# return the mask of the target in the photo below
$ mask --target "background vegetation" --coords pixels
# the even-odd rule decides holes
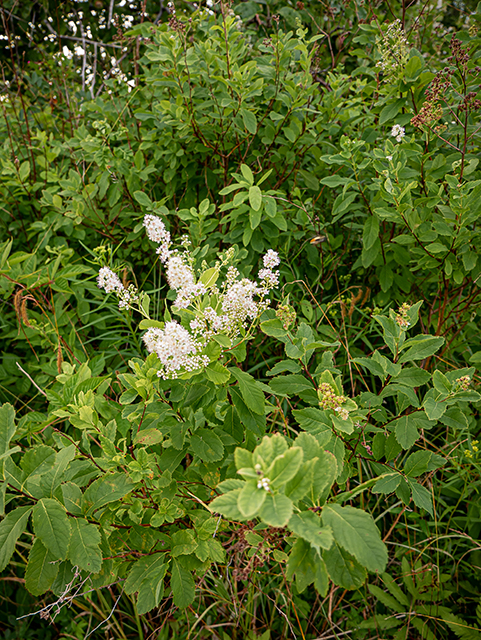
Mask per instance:
[[[0,627],[4,638],[281,638],[481,638],[479,397],[481,272],[480,253],[480,9],[470,2],[295,2],[271,0],[223,3],[101,1],[20,3],[3,1],[1,117],[0,378],[0,509],[7,515],[0,525]],[[98,267],[105,264],[150,296],[150,319],[163,320],[175,297],[141,221],[148,212],[162,217],[174,238],[188,233],[197,265],[213,265],[218,253],[235,245],[236,267],[253,279],[267,249],[280,253],[281,283],[253,338],[223,358],[228,370],[170,384],[155,376],[155,358],[146,359],[139,313],[121,310],[96,287]],[[264,435],[283,434],[285,447],[314,468],[311,488],[295,502],[304,524],[270,518],[260,511],[226,513],[221,521],[203,507],[224,490],[240,490],[234,450],[254,451]],[[349,420],[338,422],[323,402],[322,383],[351,399]],[[333,514],[356,508],[366,529],[362,540],[348,539]],[[44,507],[56,531],[72,530],[85,547],[82,555],[67,538],[54,549],[40,523]],[[335,540],[324,549],[307,524],[320,513]],[[114,500],[107,502],[93,490],[116,477]],[[298,316],[287,329],[275,313],[280,304]],[[155,566],[161,546],[172,560]],[[374,545],[366,558],[366,538]]]

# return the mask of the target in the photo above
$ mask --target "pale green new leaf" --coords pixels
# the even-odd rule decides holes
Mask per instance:
[[[266,499],[268,493],[262,488],[258,488],[256,480],[249,480],[240,491],[237,504],[240,512],[244,517],[251,518],[256,515]]]
[[[292,447],[280,456],[276,457],[268,469],[265,475],[269,478],[270,484],[274,487],[279,487],[286,483],[294,477],[302,464],[303,458],[303,450],[299,447]]]
[[[263,522],[273,527],[282,527],[286,526],[292,514],[293,508],[293,503],[289,498],[282,494],[274,494],[268,493],[260,511],[259,515]]]

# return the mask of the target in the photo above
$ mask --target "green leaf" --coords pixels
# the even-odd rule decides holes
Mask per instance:
[[[371,216],[367,217],[364,224],[363,233],[363,250],[367,251],[372,248],[379,236],[379,222],[376,216]]]
[[[293,502],[283,494],[273,494],[265,492],[267,495],[260,511],[259,515],[263,522],[273,527],[282,527],[286,526],[292,514],[293,508]]]
[[[425,397],[423,401],[423,407],[427,416],[429,420],[439,420],[444,414],[448,406],[445,402],[438,402],[432,397]]]
[[[134,191],[133,195],[135,199],[140,205],[150,209],[152,206],[152,202],[145,192],[143,191]]]
[[[0,455],[6,453],[9,449],[10,442],[14,435],[16,430],[15,419],[15,411],[12,405],[5,403],[0,408]]]
[[[242,164],[240,168],[242,175],[249,185],[253,185],[254,183],[254,177],[252,172],[249,166],[245,164]],[[223,195],[222,191],[220,195]]]
[[[216,362],[210,363],[205,369],[205,374],[207,378],[215,384],[222,385],[226,383],[230,379],[231,375],[227,368],[220,364],[217,360]]]
[[[322,527],[320,517],[311,511],[305,511],[298,514],[293,514],[288,523],[288,528],[296,534],[304,539],[317,548],[329,549],[332,545],[333,539],[332,531],[330,527]]]
[[[239,110],[241,115],[244,125],[248,132],[254,135],[257,131],[257,120],[255,114],[243,108]]]
[[[218,513],[231,520],[243,520],[248,519],[243,516],[238,507],[238,499],[241,491],[240,487],[217,497],[212,501],[210,502],[209,507],[213,512]]]
[[[71,526],[64,507],[57,500],[50,498],[43,498],[36,503],[33,509],[33,525],[35,533],[49,551],[54,555],[55,559],[60,559],[65,560],[68,552],[71,532]]]
[[[398,361],[399,364],[411,361],[424,359],[432,355],[438,351],[446,340],[442,337],[426,335],[418,335],[406,341],[400,350],[404,352]]]
[[[352,555],[364,566],[370,571],[384,571],[387,561],[387,549],[381,539],[379,530],[369,514],[361,510],[348,506],[342,507],[336,504],[329,504],[322,510],[322,522],[332,528],[336,542]]]
[[[252,452],[240,447],[235,448],[234,456],[235,464],[237,469],[245,468],[254,467],[253,456]]]
[[[295,575],[297,589],[302,594],[306,587],[314,581],[315,577],[312,559],[314,551],[306,541],[299,537],[294,544],[289,555],[286,574],[287,579],[292,580]]]
[[[413,414],[407,414],[392,422],[390,426],[395,428],[395,437],[403,449],[410,449],[419,437],[419,434]]]
[[[389,121],[394,119],[397,115],[402,107],[406,102],[406,98],[399,98],[391,102],[390,102],[384,106],[379,115],[379,125],[382,125]]]
[[[306,409],[292,411],[294,417],[300,426],[315,437],[321,447],[323,447],[329,443],[333,435],[332,426],[325,412],[315,408],[304,408]]]
[[[277,395],[291,396],[308,389],[310,390],[315,389],[313,385],[308,379],[301,375],[297,375],[285,375],[274,378],[269,382],[269,386],[274,392]]]
[[[29,554],[25,575],[25,586],[30,593],[35,596],[39,596],[50,589],[57,575],[59,569],[59,565],[55,556],[43,544],[37,537],[34,542]]]
[[[134,562],[124,584],[124,591],[129,595],[138,592],[143,582],[149,580],[151,571],[156,571],[160,569],[164,569],[164,575],[168,565],[165,561],[163,554],[153,554],[155,555],[145,556]]]
[[[434,470],[444,465],[447,461],[442,457],[430,451],[417,451],[409,456],[405,463],[403,471],[408,476],[413,477],[417,477],[426,472]]]
[[[296,474],[303,461],[303,450],[299,447],[292,447],[281,455],[276,457],[268,469],[265,475],[269,478],[271,485],[275,488],[280,487],[293,478]]]
[[[173,600],[175,605],[180,608],[184,608],[191,604],[195,595],[195,583],[191,572],[186,569],[174,559],[172,563],[171,578],[171,586],[173,594]]]
[[[219,269],[214,267],[208,269],[204,271],[199,279],[199,283],[203,284],[207,287],[213,287],[218,279],[219,273]]]
[[[265,399],[264,394],[259,385],[253,377],[240,369],[236,367],[229,367],[229,371],[238,382],[242,397],[247,407],[256,414],[265,415]]]
[[[90,573],[99,573],[102,563],[102,555],[99,546],[101,540],[97,525],[89,524],[84,518],[69,518],[72,530],[69,547],[68,557],[74,566],[78,566],[81,569]]]
[[[323,552],[322,556],[325,562],[328,573],[333,582],[337,585],[345,589],[356,589],[364,583],[367,576],[364,568],[356,559],[356,558],[343,549],[338,544],[334,543],[330,549]]]
[[[257,488],[257,480],[249,480],[241,490],[238,499],[238,506],[239,510],[243,516],[250,519],[256,515],[266,499],[267,495],[267,491],[262,488]]]
[[[394,492],[400,484],[402,477],[399,473],[392,473],[378,479],[372,490],[372,493],[376,494],[380,493],[384,494],[388,494]]]
[[[395,598],[384,591],[379,587],[369,584],[368,588],[371,593],[376,599],[387,607],[387,608],[399,613],[405,611],[404,606],[400,603]]]
[[[197,543],[194,538],[194,534],[193,530],[189,529],[185,529],[176,532],[173,534],[171,539],[172,543],[172,549],[171,553],[173,557],[177,557],[181,555],[187,555],[194,552],[197,547]]]
[[[224,454],[224,446],[219,436],[209,429],[202,428],[197,430],[191,438],[190,442],[191,448],[195,454],[199,456],[204,462],[214,462],[222,459]]]
[[[12,511],[4,518],[0,524],[0,571],[3,571],[7,565],[14,551],[16,543],[21,534],[25,531],[28,519],[33,507],[29,506],[18,507]]]
[[[425,510],[434,518],[434,512],[432,496],[430,492],[426,488],[420,484],[408,478],[407,481],[411,490],[412,499],[415,505]]]
[[[92,515],[96,510],[109,503],[121,499],[131,491],[135,485],[125,474],[126,473],[120,473],[107,474],[94,481],[86,490],[83,496],[83,500],[82,507],[85,515]]]
[[[262,193],[260,189],[257,185],[254,185],[249,188],[249,203],[253,210],[257,212],[261,209],[262,203]]]
[[[157,555],[146,556],[138,560],[133,566],[124,584],[124,589],[128,595],[138,591],[137,603],[137,607],[139,615],[143,615],[159,605],[164,592],[163,583],[168,564],[164,562],[164,558],[163,554],[155,554]]]

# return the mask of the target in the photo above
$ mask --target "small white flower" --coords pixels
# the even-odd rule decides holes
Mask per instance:
[[[392,127],[391,134],[391,136],[395,138],[398,143],[402,141],[402,140],[405,135],[405,128],[397,124]]]
[[[98,287],[105,290],[108,293],[115,291],[116,292],[121,292],[124,288],[119,278],[109,267],[103,267],[99,270],[99,274],[97,278]]]
[[[392,161],[393,157],[392,155],[388,155],[387,157],[386,155],[386,159],[390,162]]]
[[[265,268],[267,269],[271,269],[279,265],[280,264],[280,260],[279,256],[277,252],[271,249],[267,251],[267,252],[263,258],[263,263]]]
[[[167,279],[170,287],[175,290],[191,287],[194,283],[194,275],[192,269],[185,261],[181,255],[172,255],[169,260],[167,266]]]

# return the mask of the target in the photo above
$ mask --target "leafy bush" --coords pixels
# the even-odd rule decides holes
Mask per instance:
[[[183,619],[208,637],[213,611],[243,637],[260,631],[290,637],[316,637],[337,625],[363,640],[372,630],[395,637],[478,637],[474,605],[481,592],[475,568],[479,560],[478,375],[481,349],[476,319],[479,313],[479,118],[478,13],[454,33],[454,19],[444,7],[441,27],[431,23],[428,10],[396,20],[348,6],[340,36],[333,37],[333,16],[286,4],[273,19],[269,7],[246,1],[231,11],[224,3],[210,11],[170,12],[168,23],[154,25],[143,19],[118,31],[127,60],[101,64],[86,83],[85,59],[54,56],[36,69],[13,73],[4,95],[0,222],[5,240],[0,249],[0,287],[2,292],[1,435],[0,565],[7,578],[2,597],[10,599],[25,566],[25,585],[34,599],[52,591],[40,608],[21,595],[25,613],[40,609],[74,637],[87,632],[84,623],[69,621],[62,604],[78,605],[80,593],[94,593],[99,624],[113,613],[103,594],[110,590],[122,612],[115,624],[119,638],[156,630],[157,607],[170,611],[161,633],[184,633]],[[105,300],[94,279],[101,267],[100,285],[119,296],[120,308]],[[172,253],[171,239],[185,233],[191,241]],[[430,587],[423,572],[426,565],[437,573]],[[150,240],[164,245],[157,254]]]

